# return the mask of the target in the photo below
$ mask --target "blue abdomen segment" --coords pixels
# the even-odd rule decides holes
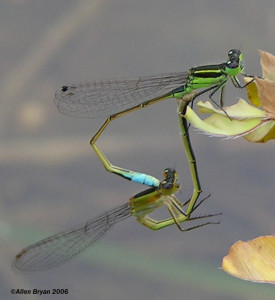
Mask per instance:
[[[129,170],[116,167],[113,166],[111,170],[111,172],[116,174],[128,180],[141,184],[146,185],[150,187],[159,187],[160,181],[156,178],[152,176],[142,173],[136,172]]]
[[[152,176],[143,173],[131,172],[127,173],[129,174],[124,174],[124,178],[125,177],[130,180],[137,183],[146,185],[152,187],[158,187],[160,183],[160,181],[156,178]]]

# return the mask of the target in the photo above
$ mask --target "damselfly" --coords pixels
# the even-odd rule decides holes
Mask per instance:
[[[219,106],[223,107],[223,89],[229,77],[236,88],[243,88],[247,85],[242,85],[237,77],[240,74],[248,76],[244,72],[243,58],[240,50],[233,49],[228,52],[228,60],[224,63],[212,65],[205,65],[192,68],[187,72],[171,73],[166,73],[155,76],[150,76],[128,79],[116,79],[97,81],[85,84],[73,85],[67,85],[58,90],[55,95],[55,102],[60,112],[66,115],[83,118],[87,118],[110,117],[114,119],[122,115],[138,109],[169,98],[181,98],[192,91],[202,89],[195,97],[210,91],[209,97],[213,101],[212,96],[221,88],[220,106],[215,102]]]
[[[125,178],[148,186],[149,188],[131,197],[128,202],[104,213],[84,223],[62,232],[49,237],[40,241],[21,250],[16,256],[13,262],[13,267],[17,270],[24,272],[29,272],[45,270],[63,264],[93,245],[97,241],[110,229],[117,223],[131,216],[135,217],[139,223],[153,230],[157,230],[171,225],[176,224],[181,231],[187,231],[210,224],[216,224],[220,223],[211,221],[187,228],[181,226],[182,222],[194,220],[216,216],[221,214],[211,214],[202,216],[192,217],[184,211],[183,207],[189,204],[190,200],[183,203],[173,194],[181,189],[177,177],[177,173],[174,169],[170,168],[165,169],[163,173],[164,178],[161,182],[156,178],[152,176],[116,167],[110,165],[111,171]],[[171,216],[169,219],[157,220],[147,216],[161,206],[166,206]],[[192,208],[192,212],[198,208],[208,197],[200,201],[197,205]],[[105,159],[107,165],[109,162],[97,146],[97,149]]]

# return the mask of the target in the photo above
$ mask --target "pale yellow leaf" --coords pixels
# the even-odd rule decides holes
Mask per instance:
[[[248,85],[246,87],[247,94],[249,99],[252,104],[258,107],[260,107],[261,106],[261,102],[260,102],[258,94],[257,87],[255,83],[255,80]],[[247,83],[251,81],[251,78],[249,77],[244,77],[244,82]]]
[[[204,104],[201,100],[197,104],[199,113],[209,113],[213,114],[214,113],[218,114],[223,115],[225,116],[225,112],[226,112],[231,119],[243,119],[258,118],[262,118],[266,116],[266,114],[264,111],[257,108],[248,104],[245,100],[241,99],[237,102],[237,103],[231,106],[223,107],[223,110],[214,108],[212,104],[208,101],[207,100]]]
[[[266,120],[265,122],[255,130],[243,136],[247,141],[251,142],[264,143],[270,140],[274,140],[275,138],[275,121],[271,120]]]
[[[242,119],[231,119],[223,113],[214,113],[209,117],[203,120],[188,106],[186,113],[184,116],[192,125],[201,131],[209,135],[215,136],[219,136],[229,138],[235,138],[246,135],[256,130],[262,126],[264,121],[265,117],[259,117],[259,114],[262,115],[263,111],[256,109],[259,111],[257,116],[249,118],[245,117]],[[205,110],[209,112],[211,105],[209,106],[206,105]],[[246,110],[243,115],[250,113]],[[215,111],[214,107],[212,111]]]

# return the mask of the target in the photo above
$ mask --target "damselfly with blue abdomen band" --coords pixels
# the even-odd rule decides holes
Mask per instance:
[[[173,98],[181,99],[184,98],[192,98],[192,103],[196,97],[210,91],[209,97],[213,101],[212,97],[221,87],[220,107],[223,103],[223,93],[225,84],[230,77],[235,87],[240,88],[246,87],[241,85],[237,77],[238,74],[243,74],[244,68],[242,58],[242,54],[239,50],[233,49],[228,52],[228,60],[221,64],[201,66],[192,68],[187,72],[162,74],[158,76],[150,76],[133,79],[98,81],[82,85],[64,86],[56,92],[55,101],[59,111],[67,115],[86,118],[91,118],[107,116],[108,118],[91,140],[90,143],[95,150],[94,144],[111,121],[131,112],[163,100]],[[188,159],[194,187],[194,191],[188,211],[192,211],[192,203],[194,205],[201,191],[196,165],[195,159],[189,138],[187,125],[185,121],[181,116],[181,112],[179,110],[179,121],[183,142]],[[187,103],[185,100],[181,106],[183,110]]]
[[[104,213],[78,226],[73,227],[69,230],[54,235],[40,241],[21,250],[14,259],[13,266],[16,270],[23,272],[31,272],[45,270],[65,263],[91,246],[103,236],[115,224],[131,216],[136,217],[137,221],[143,225],[153,230],[157,230],[171,225],[176,224],[181,231],[188,231],[210,224],[219,224],[219,222],[211,222],[211,221],[187,228],[182,228],[180,223],[188,221],[211,217],[221,215],[219,214],[214,214],[202,216],[191,217],[184,212],[183,207],[190,201],[183,203],[173,194],[181,188],[177,179],[177,174],[174,169],[168,168],[163,171],[164,179],[161,181],[149,175],[143,174],[149,180],[141,183],[151,186],[150,188],[143,191],[130,198],[128,202]],[[161,220],[152,219],[148,215],[161,206],[166,206],[172,218]],[[128,169],[126,174],[122,168],[117,172],[124,177],[128,179]],[[201,200],[193,209],[193,212],[203,202],[209,197]],[[140,176],[142,174],[130,171],[133,176]],[[116,167],[113,171],[116,173]]]

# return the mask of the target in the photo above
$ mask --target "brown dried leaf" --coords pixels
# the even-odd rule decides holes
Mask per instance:
[[[263,108],[267,113],[270,117],[274,118],[275,116],[275,81],[271,81],[266,79],[262,79],[255,77],[255,81],[257,88],[259,98]]]
[[[262,236],[247,242],[239,241],[234,244],[230,249],[229,254],[223,258],[222,269],[227,272],[233,276],[246,280],[254,281],[259,282],[263,282],[275,284],[275,236]]]
[[[260,64],[261,63],[263,75],[265,79],[267,79],[271,81],[275,81],[275,56],[267,52],[260,50],[259,49],[259,53],[261,58]]]

